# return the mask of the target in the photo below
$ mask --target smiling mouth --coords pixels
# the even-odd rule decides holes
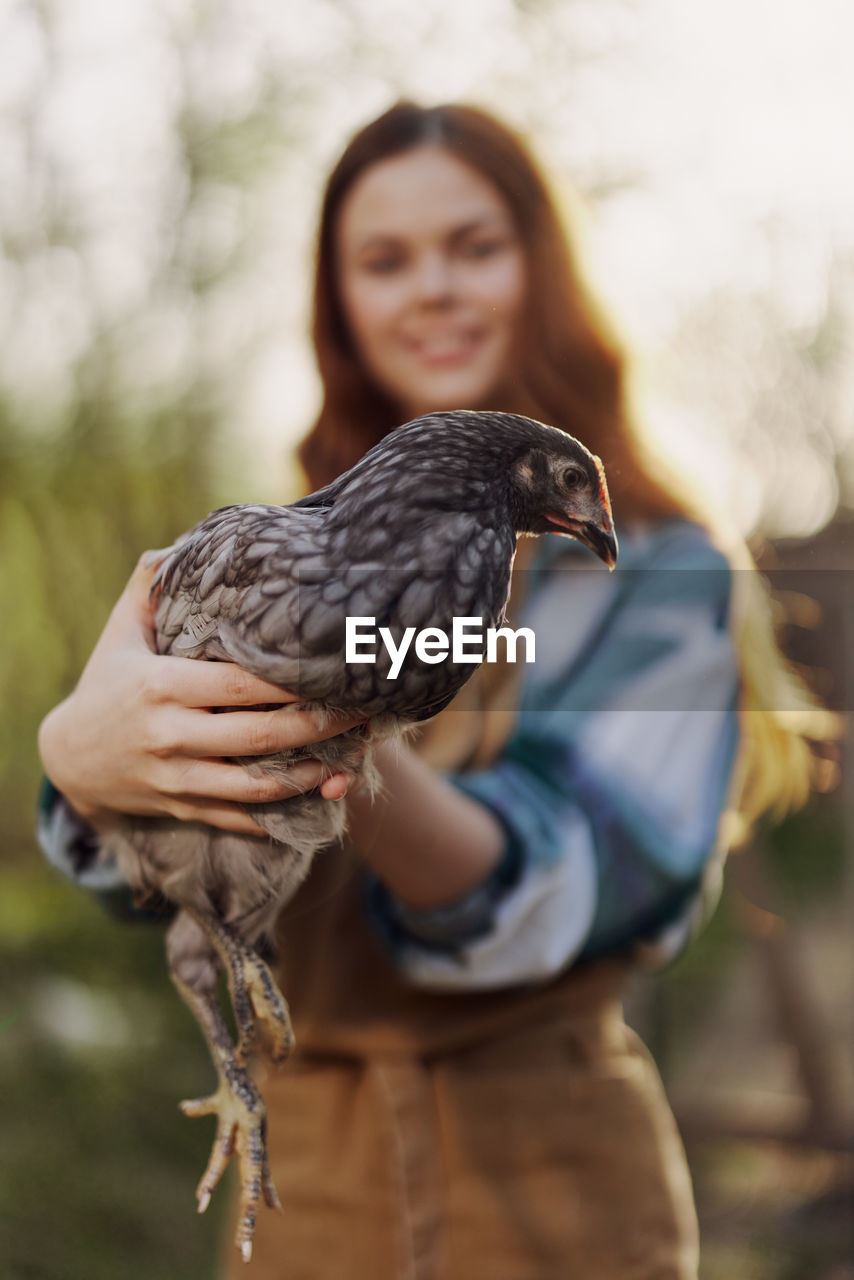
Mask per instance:
[[[483,335],[479,333],[467,333],[463,334],[446,334],[409,341],[410,350],[421,360],[428,364],[445,364],[465,360],[474,353],[483,341]]]

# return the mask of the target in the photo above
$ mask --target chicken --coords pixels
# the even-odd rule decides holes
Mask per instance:
[[[577,441],[562,431],[516,415],[459,411],[428,415],[395,430],[333,484],[287,507],[242,504],[214,512],[162,554],[153,588],[156,600],[155,636],[158,652],[210,660],[229,660],[323,708],[342,711],[371,722],[306,750],[240,761],[254,775],[282,775],[300,755],[318,758],[329,774],[345,770],[374,784],[373,745],[442,710],[477,668],[471,661],[421,661],[411,645],[396,672],[388,646],[377,646],[375,662],[346,662],[347,618],[373,619],[399,647],[406,628],[452,631],[454,618],[482,618],[485,628],[501,625],[518,534],[550,531],[579,539],[613,568],[617,548],[602,465]],[[247,806],[270,838],[234,835],[205,825],[134,817],[105,846],[139,897],[159,891],[180,908],[167,936],[168,965],[177,989],[199,1022],[217,1070],[218,1089],[208,1098],[181,1104],[188,1115],[215,1114],[218,1126],[211,1157],[196,1193],[202,1213],[232,1154],[237,1154],[242,1191],[236,1245],[249,1259],[258,1204],[279,1205],[266,1157],[264,1104],[246,1062],[257,1048],[276,1064],[285,1061],[294,1042],[287,1007],[270,969],[274,921],[307,872],[314,853],[344,834],[346,807],[311,791],[276,803]],[[238,1030],[235,1045],[217,1000],[216,982],[224,970]]]

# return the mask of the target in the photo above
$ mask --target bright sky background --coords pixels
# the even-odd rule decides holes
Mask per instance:
[[[718,0],[712,7],[671,0],[422,0],[224,1],[198,5],[189,0],[48,0],[53,36],[47,43],[28,4],[0,0],[0,215],[5,243],[26,248],[0,261],[0,378],[32,411],[32,429],[49,429],[69,395],[71,373],[95,326],[117,326],[124,338],[116,351],[128,388],[169,397],[193,360],[226,373],[230,415],[255,464],[259,496],[271,496],[283,444],[299,436],[310,419],[317,392],[305,331],[310,246],[318,197],[327,169],[352,131],[400,94],[428,101],[462,97],[494,108],[532,136],[541,155],[561,169],[586,197],[585,247],[592,277],[640,358],[643,409],[660,437],[751,530],[761,517],[772,532],[806,533],[830,518],[838,497],[829,454],[844,452],[854,474],[854,366],[838,350],[819,376],[804,355],[832,304],[846,344],[854,327],[854,169],[849,160],[854,112],[854,8],[848,0]],[[174,123],[186,82],[196,111],[214,121],[249,108],[264,86],[278,86],[284,145],[250,193],[222,185],[197,212],[190,242],[211,262],[248,234],[252,250],[226,288],[211,293],[202,318],[191,316],[178,291],[151,285],[164,256],[164,227],[182,193]],[[55,197],[57,181],[81,251],[39,245],[38,217]]]

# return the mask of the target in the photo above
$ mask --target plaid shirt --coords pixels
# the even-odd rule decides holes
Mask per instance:
[[[413,983],[443,989],[489,988],[546,980],[577,959],[630,948],[639,963],[660,964],[675,956],[708,911],[720,878],[719,820],[725,807],[738,743],[738,667],[729,625],[732,576],[728,562],[699,525],[676,519],[653,529],[620,530],[620,567],[610,575],[583,548],[561,537],[544,537],[530,576],[523,615],[518,621],[536,633],[536,661],[524,669],[519,712],[512,735],[494,764],[477,772],[448,775],[454,785],[493,812],[507,834],[506,851],[495,872],[465,897],[440,909],[417,910],[396,899],[366,872],[366,909],[397,963]],[[122,884],[115,868],[97,862],[97,842],[48,785],[39,817],[39,839],[50,861],[78,882],[114,899]]]

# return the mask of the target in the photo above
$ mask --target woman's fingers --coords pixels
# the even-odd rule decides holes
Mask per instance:
[[[241,765],[226,762],[187,760],[185,768],[179,768],[176,761],[172,760],[164,771],[162,789],[165,794],[184,800],[191,797],[195,800],[215,800],[244,804],[257,804],[277,802],[318,787],[328,775],[328,771],[317,760],[310,759],[299,761],[277,778],[251,776]]]
[[[252,674],[236,664],[222,661],[196,661],[181,657],[165,655],[159,658],[156,670],[152,668],[149,673],[152,696],[197,708],[226,707],[251,707],[268,704],[297,706],[309,718],[312,713],[304,710],[298,694],[284,689]]]
[[[351,780],[350,776],[346,774],[340,773],[331,776],[322,783],[320,789],[321,793],[325,799],[334,800],[343,799],[347,794]]]
[[[255,822],[248,811],[236,803],[230,803],[217,798],[207,798],[194,795],[175,796],[171,808],[173,817],[186,821],[196,821],[234,833],[239,834],[268,836],[266,830]],[[346,774],[336,774],[326,779],[320,789],[325,798],[337,800],[345,795],[350,781]]]
[[[185,754],[202,757],[265,756],[317,743],[337,736],[361,723],[360,718],[303,711],[292,704],[276,711],[233,711],[218,716],[201,712],[170,718],[174,737],[180,737],[180,750]],[[167,750],[171,744],[168,740],[164,745]]]
[[[209,707],[254,706],[272,703],[278,705],[298,702],[298,696],[258,677],[231,662],[194,661],[166,655],[160,658],[158,665],[160,670],[152,677],[158,679],[164,696],[190,707]]]

